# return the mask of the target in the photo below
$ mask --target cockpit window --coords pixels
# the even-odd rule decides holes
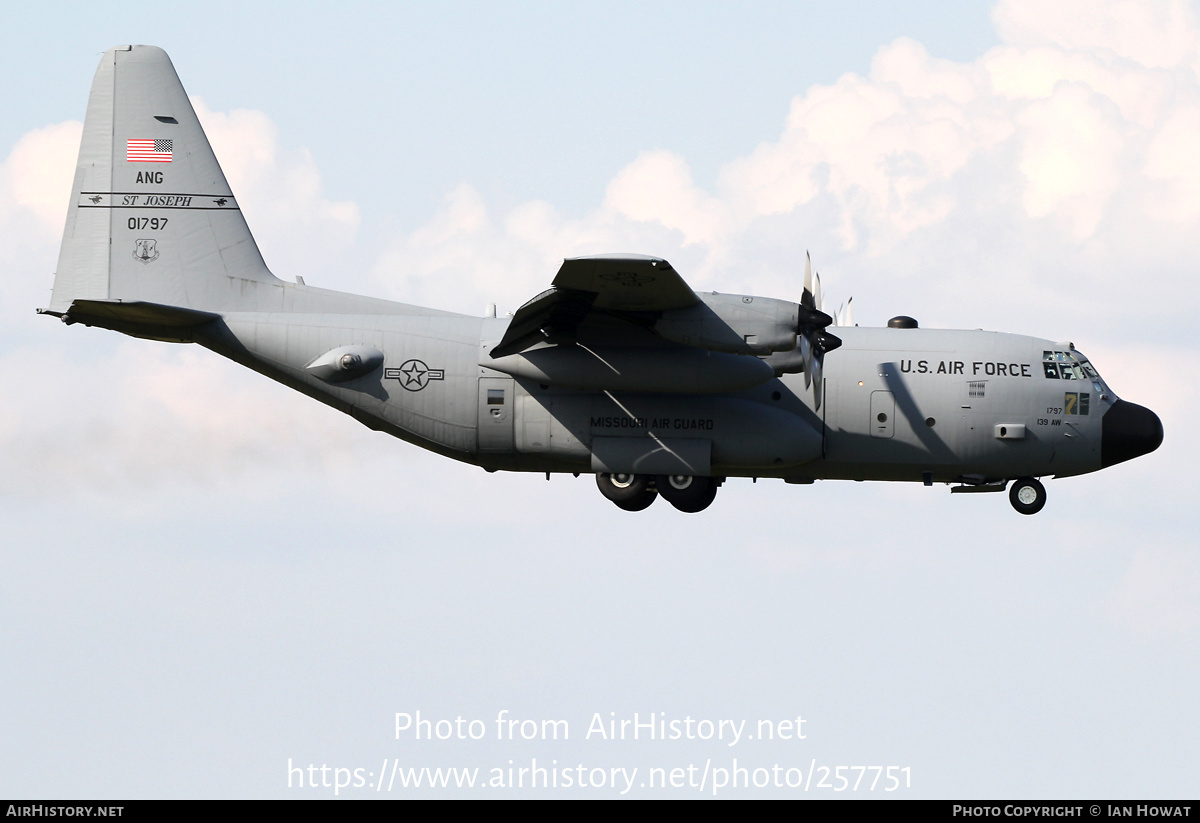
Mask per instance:
[[[1093,388],[1098,394],[1112,394],[1088,359],[1077,351],[1043,351],[1043,367],[1045,377],[1049,379],[1076,380],[1090,380]]]
[[[1051,379],[1078,380],[1098,378],[1098,374],[1084,356],[1074,351],[1043,351],[1043,365],[1045,377]]]

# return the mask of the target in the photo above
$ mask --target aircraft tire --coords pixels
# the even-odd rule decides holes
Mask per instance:
[[[656,484],[660,495],[680,511],[688,513],[695,513],[706,509],[715,499],[718,486],[715,478],[676,475],[668,476],[656,477]]]
[[[651,478],[643,475],[599,473],[596,477],[597,485],[602,494],[620,508],[627,511],[640,511],[649,507],[657,497],[657,492],[650,482]]]
[[[1047,498],[1047,494],[1043,485],[1036,478],[1025,477],[1014,481],[1009,491],[1010,501],[1015,510],[1024,515],[1033,515],[1040,511],[1045,505]]]

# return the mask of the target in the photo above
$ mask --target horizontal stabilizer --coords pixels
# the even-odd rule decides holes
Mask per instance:
[[[172,342],[192,342],[190,331],[220,318],[217,314],[191,309],[137,301],[133,302],[94,300],[75,300],[66,312],[43,311],[42,313],[59,315],[67,324],[79,323],[118,331],[132,336]]]

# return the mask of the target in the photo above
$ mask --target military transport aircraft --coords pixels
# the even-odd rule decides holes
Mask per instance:
[[[594,473],[602,494],[624,510],[643,510],[660,495],[682,512],[706,509],[727,477],[777,478],[793,484],[825,479],[882,480],[953,484],[952,492],[1009,492],[1017,512],[1035,514],[1047,499],[1039,477],[1089,473],[1155,450],[1163,438],[1161,422],[1151,410],[1120,399],[1073,344],[993,332],[920,329],[910,317],[894,317],[885,329],[838,325],[821,309],[819,281],[807,270],[800,303],[754,296],[695,292],[663,258],[625,255],[567,259],[549,287],[507,318],[468,316],[283,282],[268,270],[166,53],[155,47],[126,46],[105,53],[93,83],[50,307],[42,313],[147,339],[199,344],[347,413],[368,427],[487,470]]]

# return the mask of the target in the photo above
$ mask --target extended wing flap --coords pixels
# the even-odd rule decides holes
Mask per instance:
[[[695,306],[700,300],[668,262],[663,259],[637,255],[567,258],[554,279],[552,288],[538,295],[518,309],[499,344],[489,353],[494,359],[521,352],[543,341],[556,342],[573,341],[576,330],[590,312],[633,312],[664,311]]]
[[[497,358],[518,353],[542,341],[572,339],[575,330],[590,310],[596,297],[594,293],[572,289],[554,287],[540,294],[523,305],[514,315],[501,341],[491,352],[491,358]]]

